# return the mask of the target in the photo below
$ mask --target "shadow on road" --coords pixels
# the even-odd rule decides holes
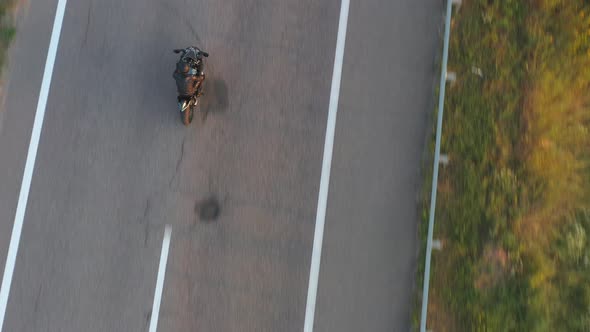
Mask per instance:
[[[203,110],[207,112],[211,112],[215,113],[225,111],[228,107],[228,91],[227,86],[224,80],[218,79],[213,79],[209,81],[205,81],[204,91],[205,95],[203,97],[202,104]]]

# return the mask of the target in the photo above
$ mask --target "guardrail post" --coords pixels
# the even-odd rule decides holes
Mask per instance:
[[[454,72],[447,72],[446,76],[446,80],[451,83],[454,83],[456,80],[456,73]]]
[[[442,250],[443,246],[443,244],[441,240],[437,239],[438,240],[433,240],[433,244],[432,245],[433,249],[440,250]]]

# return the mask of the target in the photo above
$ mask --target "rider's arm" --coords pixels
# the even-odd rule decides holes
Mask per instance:
[[[192,81],[193,87],[196,87],[199,83],[201,80],[202,79],[198,76],[192,76]]]

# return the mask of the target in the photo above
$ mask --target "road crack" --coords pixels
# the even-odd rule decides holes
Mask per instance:
[[[184,158],[185,151],[186,135],[183,139],[181,146],[181,150],[179,158],[178,158],[176,166],[175,171],[169,183],[169,188],[173,189],[172,188],[172,186],[180,170],[180,168]]]
[[[87,15],[87,21],[86,25],[84,38],[83,43],[84,47],[87,43],[88,35],[89,31],[89,27],[91,22],[91,14],[93,7],[93,3],[94,2],[90,1],[89,7]]]
[[[146,201],[146,203],[143,214],[142,218],[140,220],[140,224],[144,224],[144,246],[146,246],[147,247],[150,230],[150,224],[148,219],[150,211],[151,211],[151,200],[149,197]]]
[[[38,313],[39,308],[39,304],[41,295],[43,288],[43,284],[40,284],[36,297],[34,305],[34,312],[35,314]]]

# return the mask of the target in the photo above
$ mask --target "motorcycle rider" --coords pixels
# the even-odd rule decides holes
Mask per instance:
[[[203,57],[208,57],[207,53],[202,51],[196,47],[186,47],[188,48],[174,50],[175,53],[182,53],[181,57],[176,65],[176,69],[173,74],[173,78],[175,79],[179,98],[189,99],[190,98],[198,98],[202,93],[202,84],[205,78],[205,75],[203,71],[204,66]]]

